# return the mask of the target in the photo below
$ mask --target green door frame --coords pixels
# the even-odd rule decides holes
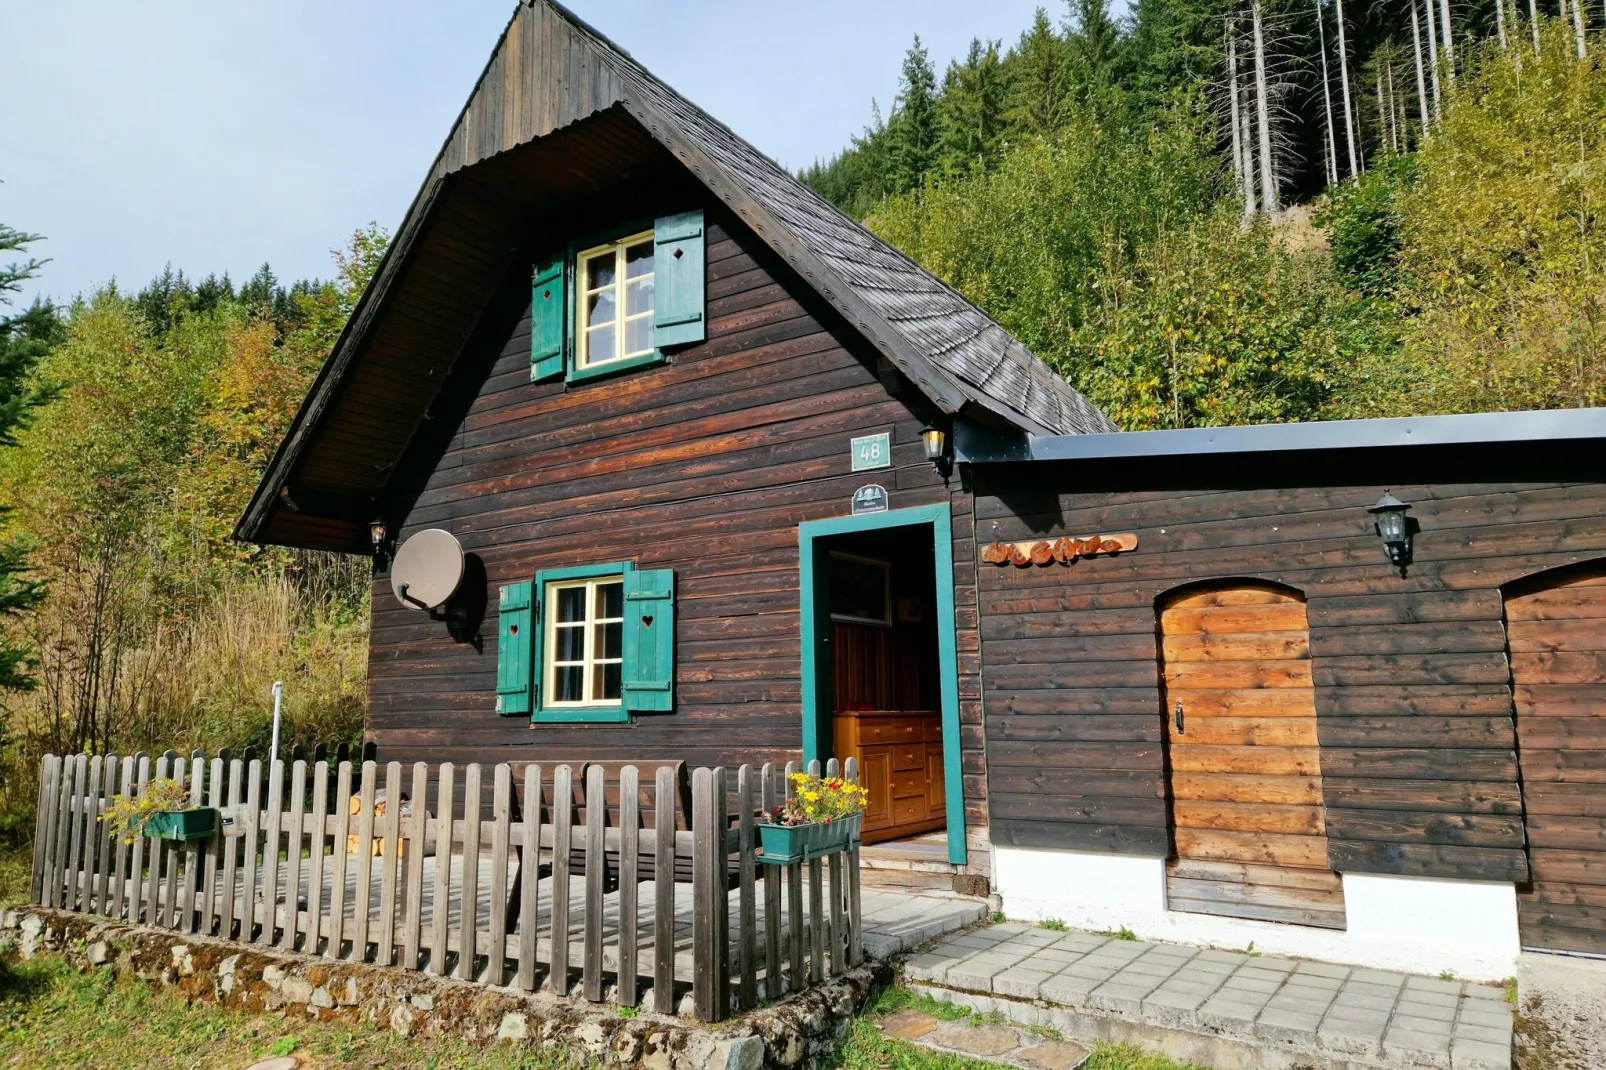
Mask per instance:
[[[802,728],[804,763],[832,753],[831,714],[821,708],[822,696],[832,695],[832,658],[828,649],[821,655],[821,638],[830,634],[829,605],[825,571],[817,567],[817,538],[896,527],[929,525],[933,536],[940,694],[948,849],[950,863],[965,864],[967,856],[962,777],[951,511],[947,503],[807,522],[799,524],[802,678]]]

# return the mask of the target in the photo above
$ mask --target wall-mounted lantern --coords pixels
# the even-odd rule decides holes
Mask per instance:
[[[369,528],[370,537],[373,554],[376,560],[382,559],[385,555],[387,543],[387,524],[383,517],[377,517],[370,521]]]
[[[1387,492],[1369,510],[1376,518],[1376,529],[1384,544],[1386,555],[1391,563],[1402,568],[1411,562],[1411,541],[1407,514],[1410,506]]]
[[[951,459],[948,453],[948,434],[939,427],[927,425],[920,433],[925,458],[932,463],[939,473],[946,479],[951,471]]]

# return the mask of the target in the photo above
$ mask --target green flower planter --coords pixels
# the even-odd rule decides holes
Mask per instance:
[[[762,823],[757,825],[763,853],[757,858],[761,862],[773,865],[790,865],[846,850],[850,844],[858,843],[863,814],[858,814],[827,824],[821,823],[787,826]]]
[[[202,807],[179,811],[159,813],[150,816],[143,829],[145,835],[152,838],[175,841],[187,841],[210,838],[217,829],[217,809],[209,807]]]

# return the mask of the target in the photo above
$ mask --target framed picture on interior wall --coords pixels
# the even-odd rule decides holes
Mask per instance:
[[[831,618],[836,621],[885,626],[892,624],[889,563],[833,550],[830,554],[830,578],[829,582]]]

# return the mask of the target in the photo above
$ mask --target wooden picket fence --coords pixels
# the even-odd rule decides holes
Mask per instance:
[[[649,790],[632,764],[611,771],[600,763],[547,770],[538,764],[452,765],[297,760],[268,762],[169,752],[161,756],[47,756],[42,764],[32,883],[34,904],[351,962],[367,962],[490,984],[638,1005],[671,1015],[682,1009],[677,995],[690,989],[692,1016],[712,1022],[839,974],[862,959],[858,849],[787,867],[759,864],[755,816],[786,800],[797,764],[728,770],[659,765]],[[183,843],[137,836],[125,844],[98,820],[115,794],[135,794],[154,777],[183,783],[194,806],[212,806],[234,819],[208,839]],[[857,779],[851,758],[842,773]]]

